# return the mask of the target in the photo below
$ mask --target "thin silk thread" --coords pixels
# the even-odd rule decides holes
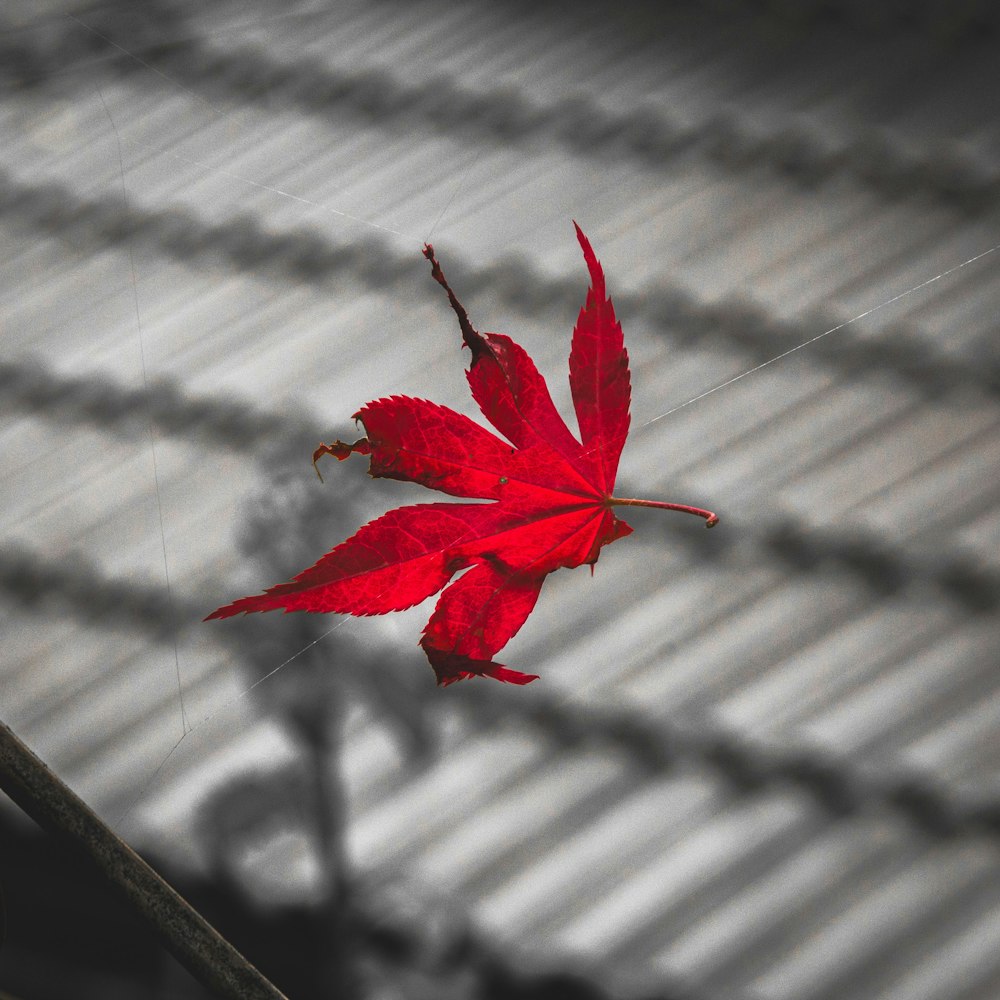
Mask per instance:
[[[165,534],[162,499],[156,453],[154,424],[151,401],[148,416],[148,433],[163,559],[163,565],[168,607],[173,618],[174,607]],[[126,235],[126,243],[128,250],[133,300],[136,318],[136,329],[143,387],[148,398],[149,388],[145,356],[144,339],[139,300],[134,255],[131,239]],[[115,136],[124,209],[126,218],[130,212],[122,149],[118,129],[109,110],[102,91],[98,86],[98,94]],[[189,730],[184,701],[176,631],[173,638],[173,649],[182,727],[182,740]]]
[[[666,417],[748,376],[756,373],[776,362],[854,323],[871,315],[913,293],[991,254],[1000,249],[1000,244],[996,244],[956,265],[892,297],[869,309],[846,320],[758,365],[722,382],[715,386],[694,396],[636,427],[637,432]]]

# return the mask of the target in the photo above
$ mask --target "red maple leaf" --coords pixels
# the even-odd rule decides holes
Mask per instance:
[[[369,475],[413,482],[455,496],[495,501],[487,504],[429,503],[395,509],[374,520],[291,581],[217,609],[206,620],[275,609],[372,615],[405,609],[440,591],[457,572],[466,571],[441,594],[420,641],[441,685],[478,675],[523,685],[537,678],[494,662],[492,657],[515,635],[533,609],[546,575],[559,568],[596,563],[601,547],[633,531],[611,509],[616,506],[637,505],[684,511],[704,517],[710,528],[718,519],[712,512],[684,505],[613,497],[618,462],[629,429],[630,375],[621,329],[605,291],[605,276],[586,236],[575,227],[592,283],[574,330],[569,364],[571,390],[580,431],[578,442],[556,410],[543,378],[526,352],[506,335],[477,332],[448,284],[430,244],[423,248],[435,278],[446,291],[473,359],[466,377],[481,411],[506,441],[455,410],[421,399],[396,395],[370,402],[354,415],[368,435],[354,443],[321,444],[313,454],[314,465],[325,453],[343,460],[353,453],[371,456]]]

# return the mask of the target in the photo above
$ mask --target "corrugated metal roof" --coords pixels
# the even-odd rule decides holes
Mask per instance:
[[[0,678],[2,716],[128,836],[188,864],[204,863],[204,804],[241,773],[302,767],[301,714],[309,703],[336,705],[346,851],[355,874],[399,877],[415,897],[457,903],[478,931],[527,968],[572,966],[622,994],[685,989],[692,997],[984,1000],[1000,992],[1000,803],[998,279],[996,245],[999,202],[995,16],[986,4],[876,12],[851,4],[609,7],[422,3],[245,5],[54,6],[9,22],[2,41],[0,196],[4,482],[0,486],[0,586],[7,654]],[[349,417],[365,400],[404,391],[470,412],[456,330],[419,250],[429,237],[478,326],[512,333],[538,361],[563,407],[569,333],[586,286],[569,219],[586,228],[606,269],[634,367],[633,432],[622,463],[623,492],[709,504],[724,520],[711,535],[654,511],[634,514],[635,535],[604,553],[595,574],[557,574],[504,660],[543,677],[525,690],[472,682],[437,692],[415,646],[423,612],[363,621],[261,619],[201,625],[211,607],[300,570],[371,515],[416,494],[365,480],[362,462],[316,482],[307,457],[317,441],[350,433]],[[304,884],[300,840],[266,854],[267,884]]]

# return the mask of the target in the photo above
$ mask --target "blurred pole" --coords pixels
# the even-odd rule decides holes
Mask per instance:
[[[0,786],[22,810],[58,840],[87,855],[105,876],[124,893],[131,905],[150,923],[168,950],[207,988],[226,1000],[286,1000],[285,996],[264,977],[80,799],[4,723],[0,722]]]

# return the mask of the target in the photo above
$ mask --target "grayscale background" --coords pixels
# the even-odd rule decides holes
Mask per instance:
[[[198,904],[293,999],[989,1000],[1000,995],[1000,252],[957,267],[1000,242],[1000,17],[991,3],[735,2],[636,4],[381,2],[5,4],[0,31],[0,615],[0,717]],[[420,252],[429,237],[478,328],[512,334],[535,358],[566,413],[569,336],[588,281],[570,220],[587,231],[605,268],[631,356],[635,400],[618,492],[712,507],[723,520],[709,533],[695,519],[647,509],[629,516],[636,534],[605,550],[595,571],[558,572],[502,661],[542,677],[527,689],[474,680],[439,691],[416,643],[431,606],[379,619],[270,614],[202,624],[213,607],[289,578],[386,508],[433,498],[419,488],[368,480],[365,460],[328,464],[322,485],[308,461],[318,441],[351,436],[357,407],[386,393],[423,396],[473,415],[456,323]],[[2,800],[0,867],[8,929],[0,960],[0,989],[19,999],[205,996],[103,888]],[[674,408],[864,313],[863,317],[680,409]]]

